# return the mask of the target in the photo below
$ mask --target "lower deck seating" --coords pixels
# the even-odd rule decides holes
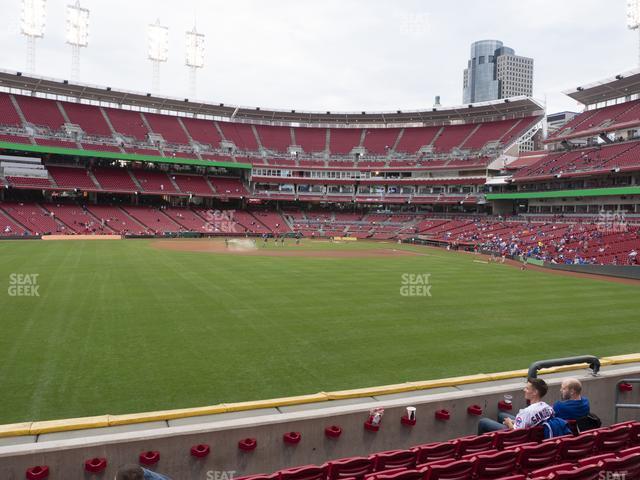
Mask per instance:
[[[640,478],[640,442],[637,435],[640,430],[640,422],[628,422],[609,427],[605,427],[578,435],[541,440],[540,427],[525,430],[503,431],[417,446],[404,450],[396,450],[374,453],[370,455],[332,460],[322,465],[309,465],[281,470],[272,474],[264,474],[241,477],[236,480],[524,480],[528,479],[553,480],[601,480],[606,478],[606,472],[616,472],[622,480],[636,480]]]
[[[75,232],[56,220],[55,217],[38,205],[34,203],[1,203],[0,207],[14,222],[21,225],[31,234],[70,234]]]

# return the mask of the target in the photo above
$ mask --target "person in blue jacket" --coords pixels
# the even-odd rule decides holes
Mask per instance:
[[[561,400],[554,403],[553,408],[557,417],[567,420],[575,420],[587,416],[590,412],[590,407],[589,400],[582,396],[582,386],[580,381],[575,378],[568,378],[562,382],[560,390],[560,396]]]

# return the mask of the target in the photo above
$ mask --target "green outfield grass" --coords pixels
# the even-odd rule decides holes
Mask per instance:
[[[379,258],[316,258],[248,256],[170,251],[152,248],[148,240],[120,241],[0,241],[0,423],[179,408],[371,386],[460,375],[525,368],[534,360],[581,354],[609,355],[638,352],[640,297],[638,287],[514,268],[505,265],[474,263],[475,256],[424,248],[360,242],[352,244],[306,243],[298,249],[410,248],[426,255]],[[39,297],[12,297],[8,293],[12,273],[38,274]],[[403,274],[431,274],[431,297],[399,295]]]

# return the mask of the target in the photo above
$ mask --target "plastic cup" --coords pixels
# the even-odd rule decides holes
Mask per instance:
[[[414,407],[406,407],[407,414],[407,418],[412,421],[415,420],[416,416],[416,408]]]

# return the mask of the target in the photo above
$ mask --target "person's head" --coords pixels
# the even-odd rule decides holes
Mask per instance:
[[[581,397],[582,386],[580,381],[575,378],[568,378],[563,381],[560,388],[560,396],[562,401],[569,400],[579,400]]]
[[[120,467],[117,472],[114,480],[144,480],[144,472],[141,466],[134,464],[128,464]]]
[[[537,378],[528,378],[526,384],[524,388],[524,393],[525,399],[529,400],[532,403],[538,402],[542,398],[545,396],[548,390],[548,386],[544,380]]]

